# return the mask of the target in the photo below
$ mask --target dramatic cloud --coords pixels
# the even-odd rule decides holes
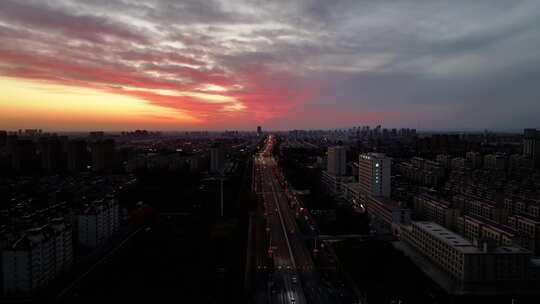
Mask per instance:
[[[0,6],[0,75],[15,79],[37,81],[43,84],[61,85],[135,98],[151,106],[167,109],[185,118],[173,126],[168,115],[163,124],[170,128],[252,128],[257,123],[269,128],[323,128],[344,127],[364,123],[427,128],[507,128],[539,127],[540,99],[540,1],[415,1],[301,0],[297,1],[215,0],[120,0],[116,1],[104,0],[1,0]]]

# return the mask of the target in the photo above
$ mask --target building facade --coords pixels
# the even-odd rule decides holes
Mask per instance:
[[[78,241],[81,246],[88,248],[93,248],[98,246],[109,240],[112,235],[118,230],[120,225],[119,208],[118,202],[112,198],[107,199],[94,201],[94,202],[85,206],[80,212],[77,217],[78,227]]]
[[[73,250],[72,231],[71,226],[62,219],[53,219],[50,224],[35,228],[29,229],[16,238],[7,241],[3,246],[1,254],[2,287],[4,295],[11,295],[28,294],[46,285],[61,274],[67,271],[71,268],[73,261]]]
[[[391,158],[381,153],[368,153],[359,155],[359,181],[361,192],[367,195],[385,197],[390,197],[391,191]]]
[[[450,229],[454,229],[456,227],[457,219],[460,214],[460,210],[453,207],[451,202],[428,194],[420,194],[414,197],[414,210],[416,216],[423,220],[432,221]]]
[[[524,129],[523,146],[523,155],[527,158],[533,160],[535,167],[540,167],[540,131],[533,129]]]
[[[474,243],[447,229],[433,222],[413,222],[410,226],[402,228],[402,240],[419,252],[455,280],[464,283],[481,283],[503,281],[526,281],[529,277],[531,255],[530,251],[520,247],[506,246],[495,247],[489,242],[482,241]]]
[[[222,174],[225,167],[226,158],[226,154],[222,147],[218,146],[210,148],[210,172],[216,174]]]
[[[329,147],[327,153],[328,153],[327,164],[327,172],[332,175],[339,176],[346,175],[346,148],[342,146],[336,146],[334,147]]]

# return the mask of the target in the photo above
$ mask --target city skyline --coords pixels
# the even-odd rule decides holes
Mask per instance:
[[[217,130],[230,129],[251,130],[259,124],[270,130],[340,128],[362,124],[417,128],[423,130],[471,129],[517,130],[537,126],[537,115],[540,111],[539,94],[535,84],[540,80],[540,57],[536,51],[540,45],[539,20],[540,4],[535,1],[504,2],[478,1],[473,4],[462,2],[425,4],[421,1],[364,3],[355,1],[326,2],[322,1],[269,2],[247,1],[138,1],[130,3],[102,1],[7,1],[0,2],[0,36],[4,42],[0,48],[0,129],[38,128],[59,131],[150,129],[155,130]]]
[[[297,0],[0,0],[0,303],[60,303],[145,302],[285,304],[417,304],[515,304],[540,303],[540,26],[540,0],[425,1]]]

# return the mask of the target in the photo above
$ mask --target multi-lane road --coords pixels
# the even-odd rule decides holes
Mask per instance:
[[[269,268],[273,269],[266,278],[266,285],[267,291],[266,296],[259,298],[272,303],[341,303],[339,298],[328,285],[324,283],[317,271],[312,258],[312,254],[307,246],[305,237],[298,227],[296,217],[299,216],[309,222],[309,217],[298,213],[303,209],[299,207],[298,202],[287,186],[276,161],[272,155],[272,150],[276,139],[271,135],[267,138],[264,149],[255,157],[255,172],[257,181],[257,191],[260,195],[262,205],[259,207],[260,219],[266,224],[259,224],[259,233],[263,233],[265,237],[260,237],[256,246],[258,252],[256,260],[258,270],[265,270],[268,265],[265,261],[271,261]],[[267,250],[261,250],[261,243],[267,245]],[[306,225],[313,227],[312,223]]]

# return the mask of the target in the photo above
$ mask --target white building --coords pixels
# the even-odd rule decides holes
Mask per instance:
[[[78,216],[78,240],[79,244],[85,247],[92,248],[96,247],[108,240],[118,229],[120,220],[119,215],[119,207],[117,201],[111,198],[104,200],[98,200],[84,207]]]
[[[360,188],[363,193],[373,196],[390,197],[391,191],[391,159],[384,154],[380,153],[368,153],[359,155],[359,178]]]
[[[329,174],[337,176],[342,176],[346,174],[346,148],[342,146],[337,146],[333,147],[329,147],[328,149],[327,170]]]
[[[411,246],[448,274],[454,279],[464,283],[527,280],[529,275],[531,252],[520,247],[506,246],[497,247],[489,242],[479,242],[475,244],[459,235],[433,222],[412,222],[412,225],[403,226],[401,230],[402,240]]]
[[[28,230],[11,242],[7,242],[2,250],[1,257],[2,284],[4,295],[8,295],[27,294],[47,284],[60,274],[70,269],[73,261],[73,254],[72,231],[70,226],[64,223],[63,219],[54,219],[51,224]]]
[[[66,224],[63,218],[56,218],[51,221],[50,228],[52,233],[51,235],[54,239],[54,248],[55,264],[54,270],[56,276],[69,270],[72,266],[74,257],[73,252],[73,235],[72,228],[70,224]]]

